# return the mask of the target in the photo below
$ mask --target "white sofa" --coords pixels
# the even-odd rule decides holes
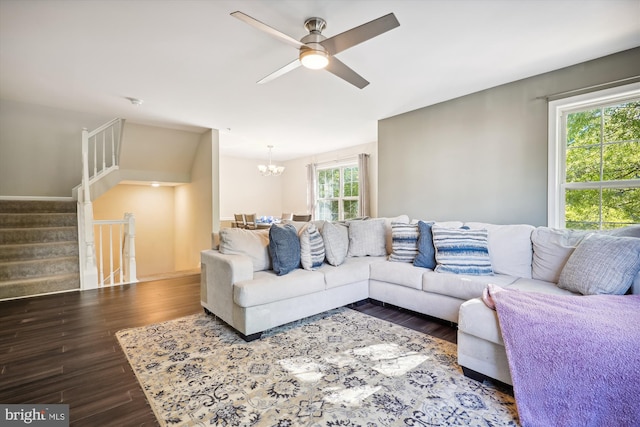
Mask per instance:
[[[562,252],[564,258],[551,254],[545,257],[535,257],[531,236],[537,228],[529,225],[498,225],[482,223],[436,222],[435,226],[455,229],[488,230],[488,247],[493,275],[474,275],[441,273],[428,268],[416,267],[411,263],[389,261],[395,245],[392,223],[410,223],[407,216],[385,219],[384,240],[386,253],[375,256],[347,256],[339,266],[324,264],[316,270],[296,269],[280,277],[271,269],[268,252],[269,237],[268,230],[225,229],[214,237],[214,249],[201,252],[201,303],[207,313],[215,315],[235,329],[246,340],[256,339],[265,330],[334,308],[370,299],[397,306],[458,324],[458,359],[468,375],[482,374],[510,384],[510,376],[495,312],[487,309],[479,298],[488,283],[510,288],[562,294],[571,293],[557,287],[557,269],[562,266],[579,240],[578,234],[560,244],[570,243]],[[640,272],[633,286],[636,292],[640,291]],[[323,222],[316,222],[318,229],[323,227]]]

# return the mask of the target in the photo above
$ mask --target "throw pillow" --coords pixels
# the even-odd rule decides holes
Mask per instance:
[[[251,230],[236,228],[222,228],[219,233],[219,240],[220,238],[219,249],[220,253],[233,255],[240,254],[248,256],[252,262],[254,272],[271,269],[271,262],[269,256],[269,230]]]
[[[418,241],[419,235],[418,224],[397,223],[395,222],[391,224],[392,230],[392,251],[389,257],[389,261],[413,263],[418,253]]]
[[[493,275],[488,248],[488,233],[486,229],[452,229],[433,226],[432,229],[435,252],[435,257],[437,265],[434,271],[444,273],[464,274],[473,275]]]
[[[386,256],[385,223],[385,219],[373,219],[361,221],[349,221],[349,228],[348,232],[349,238],[349,243],[348,256],[354,257],[373,256]]]
[[[325,256],[328,263],[334,266],[338,266],[343,263],[347,255],[349,242],[348,229],[346,225],[337,223],[326,222],[321,232],[324,243],[325,251]]]
[[[603,294],[623,294],[629,289],[640,269],[640,239],[631,237],[619,237],[602,234],[592,234],[585,237],[572,253],[561,272],[558,287],[586,295]]]
[[[274,272],[278,275],[284,275],[300,266],[301,257],[300,252],[300,242],[294,226],[289,224],[273,224],[269,230],[269,252],[271,256]]]
[[[308,223],[300,232],[300,239],[301,261],[302,267],[307,270],[314,270],[322,266],[325,256],[325,251],[322,237],[316,226],[312,223]]]
[[[435,248],[433,242],[432,228],[433,222],[418,221],[419,236],[417,244],[418,246],[418,253],[414,261],[414,266],[419,267],[428,268],[433,270],[436,266],[435,253]]]

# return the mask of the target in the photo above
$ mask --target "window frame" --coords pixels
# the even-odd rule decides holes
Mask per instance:
[[[358,177],[360,172],[357,160],[354,161],[348,161],[337,163],[334,162],[317,166],[316,169],[315,183],[316,187],[315,214],[315,218],[320,219],[320,203],[323,201],[338,201],[338,221],[343,221],[345,213],[343,203],[345,201],[355,201],[359,203],[360,195],[344,197],[344,170],[347,168],[354,168],[358,170]],[[320,181],[319,176],[322,171],[332,170],[335,169],[340,169],[339,197],[320,198]]]
[[[566,121],[564,117],[570,113],[591,108],[598,108],[613,105],[640,98],[640,82],[616,87],[550,101],[548,105],[548,188],[547,219],[549,227],[560,228],[565,228],[566,224],[565,217],[565,198],[567,189],[584,189],[591,188],[595,189],[616,188],[640,188],[640,180],[593,181],[589,182],[566,183]]]

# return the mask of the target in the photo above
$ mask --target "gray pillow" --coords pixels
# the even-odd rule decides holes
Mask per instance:
[[[271,256],[273,268],[274,272],[279,276],[284,275],[300,266],[301,258],[301,253],[300,242],[295,227],[289,224],[273,224],[269,230],[269,252]]]
[[[241,254],[250,257],[253,265],[253,272],[271,269],[271,261],[269,255],[269,230],[251,230],[236,228],[222,228],[219,233],[219,252],[225,254]]]
[[[349,238],[349,243],[348,256],[352,257],[375,256],[387,256],[385,230],[385,219],[372,219],[361,221],[349,221],[349,228],[348,232]]]
[[[640,239],[629,237],[619,237],[602,234],[592,234],[585,237],[572,253],[561,272],[558,287],[585,295],[606,294],[624,294],[631,286],[635,277],[640,270]]]
[[[323,264],[325,257],[325,251],[322,237],[316,226],[312,223],[307,223],[301,230],[299,235],[301,254],[301,261],[302,267],[306,270],[315,270]]]
[[[328,263],[334,266],[338,266],[342,264],[347,256],[349,241],[347,225],[336,223],[326,222],[321,232],[325,248],[325,256]]]

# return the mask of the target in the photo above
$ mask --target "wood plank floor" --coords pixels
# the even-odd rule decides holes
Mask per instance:
[[[70,405],[70,418],[72,426],[150,426],[158,424],[133,373],[115,337],[115,331],[172,319],[200,312],[200,274],[192,274],[187,276],[91,291],[75,292],[0,302],[0,403],[62,403]],[[369,302],[353,307],[359,311],[453,342],[457,339],[455,326],[403,310]]]

